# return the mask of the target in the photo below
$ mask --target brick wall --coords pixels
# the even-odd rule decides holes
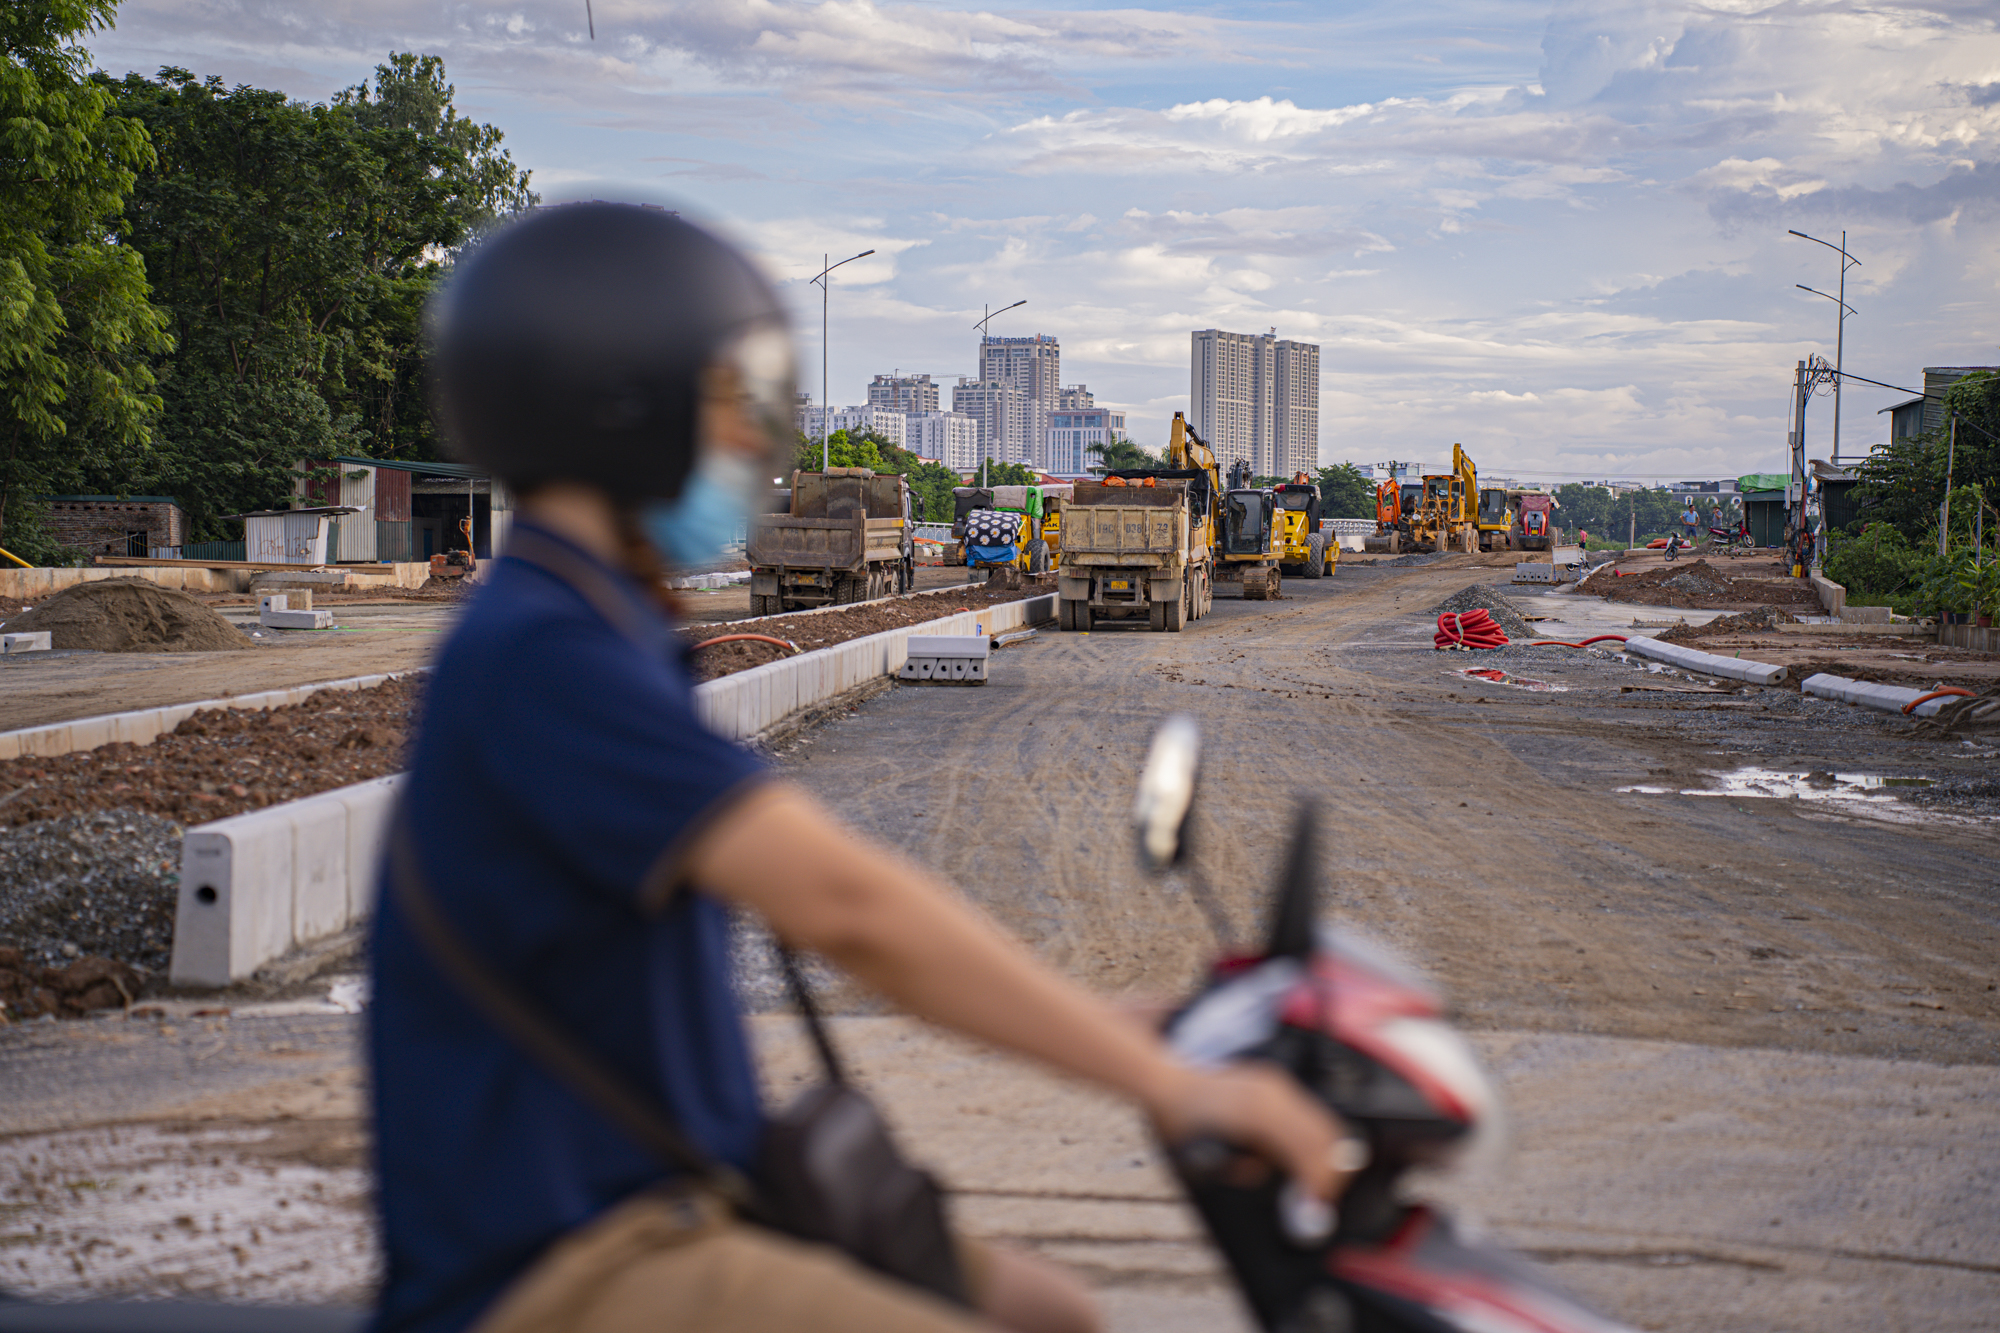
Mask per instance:
[[[173,500],[154,497],[136,497],[122,500],[109,497],[57,497],[46,498],[46,525],[52,536],[62,544],[96,555],[147,555],[151,546],[180,546],[185,538],[185,516]]]

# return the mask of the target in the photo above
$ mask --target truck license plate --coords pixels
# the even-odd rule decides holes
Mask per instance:
[[[1110,589],[1119,590],[1129,590],[1131,586],[1130,580],[1119,579],[1107,580],[1107,585]]]

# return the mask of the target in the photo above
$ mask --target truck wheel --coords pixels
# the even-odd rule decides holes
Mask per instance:
[[[1154,632],[1165,632],[1168,628],[1168,608],[1165,602],[1154,601],[1149,605],[1149,627]]]
[[[1058,600],[1057,613],[1057,622],[1059,631],[1072,631],[1074,627],[1074,611],[1075,603],[1073,599],[1062,598]]]
[[[1163,615],[1163,629],[1167,632],[1181,632],[1186,618],[1185,611],[1190,595],[1184,583],[1182,594],[1173,602],[1160,604]]]
[[[761,617],[773,614],[770,604],[776,599],[757,594],[752,594],[750,600],[752,617]]]
[[[1037,538],[1029,541],[1022,550],[1028,560],[1027,571],[1031,574],[1042,574],[1048,571],[1050,564],[1050,554],[1048,545],[1043,539]]]
[[[1090,602],[1086,600],[1079,600],[1074,603],[1073,618],[1073,629],[1082,632],[1090,632],[1094,625],[1094,616]]]
[[[1309,556],[1304,568],[1304,578],[1315,579],[1323,577],[1325,570],[1325,553],[1327,542],[1327,535],[1323,533],[1314,533],[1309,536],[1308,545]]]

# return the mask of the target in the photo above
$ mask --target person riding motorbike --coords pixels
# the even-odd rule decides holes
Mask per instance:
[[[1148,1027],[1060,977],[923,869],[859,836],[752,753],[702,725],[662,574],[717,558],[791,454],[792,343],[777,297],[742,255],[700,228],[658,209],[598,203],[544,209],[502,228],[462,259],[434,311],[438,408],[449,441],[518,496],[512,533],[442,649],[430,678],[370,944],[369,1037],[386,1270],[376,1327],[388,1333],[813,1330],[1090,1329],[1097,1319],[1082,1285],[1050,1264],[959,1238],[970,1310],[889,1279],[838,1250],[767,1230],[674,1170],[500,1028],[463,975],[481,976],[552,1018],[590,1057],[653,1100],[706,1155],[750,1174],[766,1122],[732,978],[729,911],[747,909],[787,945],[820,954],[910,1013],[1096,1083],[1137,1103],[1168,1142],[1209,1135],[1249,1147],[1322,1200],[1340,1192],[1342,1128],[1325,1108],[1268,1065],[1189,1068]]]

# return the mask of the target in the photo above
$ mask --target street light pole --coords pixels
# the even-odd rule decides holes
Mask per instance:
[[[1842,231],[1839,246],[1793,229],[1787,233],[1836,250],[1842,257],[1838,295],[1830,295],[1796,283],[1801,289],[1836,301],[1840,308],[1838,319],[1834,386],[1835,410],[1832,438],[1832,464],[1839,467],[1841,418],[1840,403],[1844,349],[1844,320],[1853,310],[1844,300],[1845,277],[1848,267],[1857,266],[1861,263],[1845,250],[1846,232]]]
[[[829,463],[828,437],[830,421],[830,401],[828,383],[828,299],[830,291],[830,273],[842,265],[876,253],[872,248],[836,263],[825,263],[831,256],[823,254],[824,269],[810,281],[821,286],[823,299],[822,326],[822,472],[827,471]]]
[[[983,307],[985,313],[982,319],[973,326],[981,331],[981,345],[979,361],[979,369],[981,380],[985,380],[985,349],[989,339],[987,326],[991,319],[1027,303],[1025,298],[997,311],[991,310],[990,304]],[[989,466],[992,442],[989,438],[988,446],[982,453],[981,483],[983,487],[989,479],[990,470]],[[989,406],[989,421],[992,414]]]

